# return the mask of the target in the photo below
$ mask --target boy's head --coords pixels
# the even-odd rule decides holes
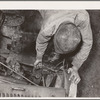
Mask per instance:
[[[80,31],[73,23],[65,22],[64,22],[61,24],[60,25],[58,28],[54,37],[54,42],[55,52],[59,53],[60,54],[67,54],[73,52],[78,46],[81,40],[81,36]]]

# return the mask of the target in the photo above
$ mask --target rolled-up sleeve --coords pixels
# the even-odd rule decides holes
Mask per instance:
[[[79,69],[83,63],[87,58],[89,54],[92,47],[93,42],[92,33],[91,27],[90,24],[89,14],[86,12],[85,13],[81,13],[81,14],[77,16],[76,21],[76,23],[81,32],[82,38],[82,42],[83,42],[80,50],[75,56],[72,62],[72,65],[77,67]]]

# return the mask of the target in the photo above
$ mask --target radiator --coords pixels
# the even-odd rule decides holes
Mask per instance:
[[[46,87],[38,86],[29,85],[17,84],[13,83],[15,84],[2,83],[1,81],[0,86],[0,97],[65,97],[65,89],[61,88]]]

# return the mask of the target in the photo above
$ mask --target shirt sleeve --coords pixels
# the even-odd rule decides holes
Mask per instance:
[[[78,28],[80,29],[82,38],[82,42],[83,42],[80,50],[75,56],[72,62],[72,65],[78,68],[79,69],[83,63],[87,58],[89,54],[92,47],[93,42],[92,33],[91,26],[90,25],[90,21],[88,13],[83,14],[85,13],[78,15],[76,19],[76,23],[78,24]]]
[[[51,27],[47,27],[41,30],[37,38],[36,45],[37,59],[41,59],[42,61],[42,58],[47,47],[48,43],[48,42],[51,38],[53,36],[53,32],[55,28],[53,27],[55,26],[49,26]]]

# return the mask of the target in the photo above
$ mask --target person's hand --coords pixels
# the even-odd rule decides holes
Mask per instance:
[[[80,81],[81,80],[79,74],[78,75],[78,70],[74,68],[74,65],[73,67],[68,69],[68,73],[72,73],[71,74],[69,78],[69,80],[75,83],[76,84],[78,84]]]
[[[42,60],[39,60],[37,59],[34,64],[34,68],[37,69],[42,68]]]

